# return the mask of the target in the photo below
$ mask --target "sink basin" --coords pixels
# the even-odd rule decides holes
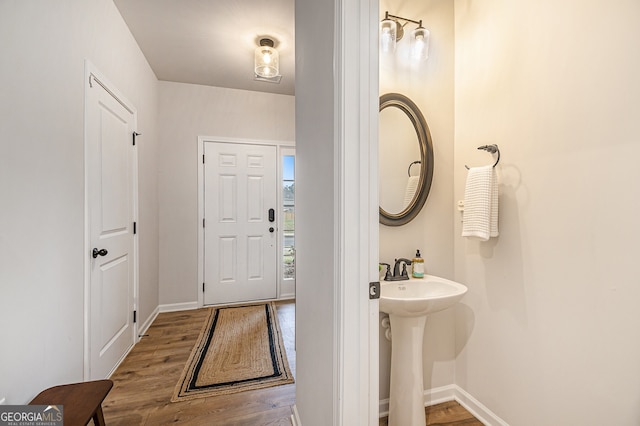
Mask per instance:
[[[456,282],[426,274],[423,279],[414,279],[399,281],[385,281],[381,282],[380,310],[388,314],[391,331],[391,362],[389,411],[388,422],[389,426],[426,426],[424,403],[423,370],[423,338],[427,316],[450,307],[459,301],[467,291],[467,287]]]
[[[381,281],[380,310],[386,313],[404,317],[418,317],[443,310],[457,303],[467,291],[467,287],[457,282],[426,274],[423,279],[412,279],[401,281]]]

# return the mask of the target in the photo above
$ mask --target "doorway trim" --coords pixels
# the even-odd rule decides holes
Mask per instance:
[[[366,424],[373,426],[379,423],[379,300],[369,298],[368,284],[379,280],[378,263],[379,230],[378,217],[378,100],[379,88],[377,31],[379,19],[379,5],[377,0],[359,0],[354,2],[335,0],[334,33],[335,38],[334,61],[336,70],[334,88],[335,171],[337,204],[336,213],[336,279],[336,328],[334,338],[337,360],[337,380],[335,384],[334,421],[336,425]]]
[[[210,142],[231,143],[257,145],[268,145],[276,147],[277,168],[276,175],[278,180],[281,175],[281,165],[279,160],[282,154],[282,148],[295,148],[295,142],[291,141],[281,141],[254,139],[249,139],[215,136],[198,136],[197,175],[198,208],[197,233],[197,257],[198,279],[196,284],[198,299],[196,308],[204,307],[204,294],[203,290],[204,276],[204,227],[203,229],[205,195],[204,190],[204,165],[202,160],[204,153],[204,142]],[[276,299],[280,298],[282,285],[281,268],[278,263],[276,270],[277,276],[277,285]],[[278,238],[277,252],[282,253],[282,229],[279,225],[277,240]],[[282,203],[282,191],[277,191],[277,201],[279,207]]]
[[[83,360],[83,380],[90,380],[91,354],[91,263],[90,254],[91,250],[89,190],[88,154],[87,109],[89,105],[89,91],[94,83],[99,84],[125,108],[133,114],[135,126],[137,128],[137,111],[133,104],[86,58],[84,64],[84,119],[83,123],[84,175],[84,241],[83,245],[84,261],[84,329]],[[139,224],[138,164],[138,153],[137,147],[133,149],[131,171],[132,175],[133,215],[133,220]],[[139,311],[139,240],[136,235],[133,242],[134,246],[133,251],[133,311]],[[134,335],[132,349],[139,340],[138,331],[138,322],[134,322],[132,331]],[[128,350],[114,367],[110,375],[127,355]]]

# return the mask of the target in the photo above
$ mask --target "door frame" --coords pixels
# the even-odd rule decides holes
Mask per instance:
[[[335,37],[334,60],[336,70],[334,87],[335,153],[338,204],[336,213],[338,228],[335,248],[338,255],[336,320],[337,328],[334,338],[338,363],[338,380],[334,385],[337,398],[334,402],[335,412],[334,425],[379,425],[379,300],[368,298],[369,283],[379,281],[378,262],[379,257],[378,184],[378,125],[379,81],[378,42],[379,0],[334,0],[335,7],[334,24]],[[352,260],[347,264],[347,255]]]
[[[85,59],[84,64],[84,122],[83,126],[84,164],[84,242],[83,246],[85,255],[84,260],[84,359],[83,374],[84,380],[90,380],[91,356],[91,261],[90,256],[91,250],[89,190],[88,147],[87,116],[89,104],[89,92],[92,88],[92,84],[99,84],[124,107],[133,115],[133,127],[137,129],[137,110],[133,105],[89,60]],[[133,221],[138,222],[139,201],[138,192],[138,148],[134,145],[131,166],[133,205]],[[133,281],[133,310],[138,312],[139,282],[139,242],[136,234],[134,238],[133,259],[134,276]],[[138,322],[135,321],[132,328],[133,338],[133,346],[139,341],[138,330]],[[126,352],[119,363],[126,357]],[[113,369],[117,368],[118,364]]]
[[[198,136],[197,175],[198,209],[197,231],[198,257],[197,267],[198,271],[197,275],[198,279],[195,284],[198,297],[197,304],[198,309],[204,307],[204,294],[203,290],[204,276],[204,228],[203,228],[205,196],[204,189],[204,165],[202,160],[204,153],[204,142],[217,143],[230,143],[256,145],[267,145],[276,147],[276,180],[281,179],[282,174],[280,160],[282,148],[295,148],[295,142],[291,141],[281,141],[254,139],[248,139],[214,136]],[[276,268],[276,299],[280,298],[282,282],[282,269],[279,261]],[[276,249],[277,253],[282,253],[282,227],[278,225],[277,238],[277,245]],[[282,191],[276,190],[278,207],[282,205]]]

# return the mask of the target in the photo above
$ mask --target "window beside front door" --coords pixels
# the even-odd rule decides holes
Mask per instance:
[[[282,155],[283,169],[283,178],[282,182],[283,194],[283,255],[282,259],[283,263],[283,280],[295,280],[295,155]]]

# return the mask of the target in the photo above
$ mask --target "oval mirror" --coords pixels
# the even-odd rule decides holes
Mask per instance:
[[[416,217],[425,203],[431,186],[433,174],[433,149],[431,136],[425,119],[418,107],[406,96],[396,93],[388,93],[380,97],[379,114],[379,184],[380,198],[379,215],[380,223],[390,226],[398,226],[406,224]]]

